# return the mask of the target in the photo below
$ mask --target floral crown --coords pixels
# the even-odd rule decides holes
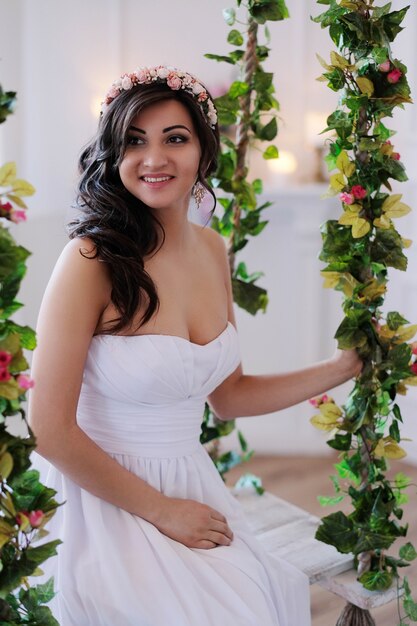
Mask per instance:
[[[175,91],[184,90],[193,95],[196,99],[210,127],[214,128],[217,122],[217,113],[214,105],[205,87],[194,77],[188,73],[184,72],[173,67],[159,65],[154,67],[141,67],[129,74],[125,73],[113,83],[108,91],[102,104],[101,113],[105,112],[111,102],[121,93],[141,84],[162,83],[166,83],[169,88]]]

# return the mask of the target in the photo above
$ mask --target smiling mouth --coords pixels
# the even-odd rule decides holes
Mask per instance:
[[[175,177],[169,176],[152,177],[150,176],[142,176],[141,179],[147,183],[157,183],[166,182],[174,178]]]

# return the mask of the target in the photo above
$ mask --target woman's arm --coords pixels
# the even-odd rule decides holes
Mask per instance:
[[[355,350],[342,351],[337,349],[333,357],[294,372],[265,375],[244,375],[240,365],[209,397],[208,401],[216,415],[223,420],[229,420],[240,417],[261,415],[274,412],[288,407],[313,397],[337,386],[360,373],[362,366],[362,362]],[[217,253],[224,256],[224,278],[227,286],[228,298],[228,318],[235,325],[229,265],[223,241],[218,236],[217,241]]]
[[[233,535],[223,515],[207,506],[193,501],[166,497],[143,480],[124,468],[100,448],[76,423],[76,412],[85,361],[90,342],[102,314],[110,300],[111,284],[104,264],[97,259],[84,258],[78,249],[93,250],[92,242],[74,239],[67,245],[58,262],[45,293],[39,316],[37,331],[38,345],[33,354],[32,375],[36,383],[29,396],[29,422],[37,439],[37,452],[52,462],[56,467],[84,489],[116,506],[153,523],[165,534],[189,547],[210,548],[218,544],[228,545]]]

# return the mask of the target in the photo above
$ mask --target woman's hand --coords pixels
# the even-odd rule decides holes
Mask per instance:
[[[225,518],[222,514],[208,506],[193,500],[167,497],[164,501],[161,512],[155,525],[162,533],[190,548],[210,549],[219,545],[229,546],[233,539],[233,534]]]
[[[347,380],[357,376],[361,373],[363,366],[363,362],[358,353],[356,349],[345,350],[337,349],[332,359],[339,371],[345,374]]]

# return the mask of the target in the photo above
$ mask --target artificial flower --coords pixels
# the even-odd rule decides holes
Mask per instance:
[[[6,351],[2,350],[0,350],[0,368],[4,368],[11,362],[12,358],[12,354]]]
[[[16,378],[16,380],[20,388],[27,390],[33,387],[35,383],[33,379],[32,380],[29,376],[22,374]]]
[[[351,193],[353,194],[354,198],[358,200],[362,199],[366,197],[367,193],[366,189],[364,188],[360,185],[353,185],[351,189]]]
[[[390,84],[396,84],[400,79],[402,75],[401,69],[395,68],[390,72],[388,73],[387,78],[387,79]]]
[[[8,369],[6,368],[1,368],[0,371],[0,382],[6,382],[10,380],[11,376],[11,375]]]
[[[390,61],[387,58],[387,60],[380,64],[378,66],[379,71],[383,72],[384,73],[389,72],[391,65]]]
[[[401,157],[400,153],[396,152],[394,152],[391,154],[391,158],[395,160],[400,160],[401,158]]]
[[[15,223],[19,223],[27,220],[26,211],[19,209],[15,209],[10,212],[10,219]]]
[[[339,197],[342,202],[346,204],[350,205],[354,203],[355,198],[352,193],[342,192]]]
[[[34,510],[36,511],[31,511],[28,516],[29,521],[31,526],[34,528],[36,528],[40,526],[45,516],[44,512],[41,510]]]
[[[411,370],[415,376],[416,374],[417,376],[417,362],[416,362],[411,365]]]
[[[179,90],[181,87],[181,80],[179,76],[173,72],[171,72],[168,77],[167,79],[167,83],[170,88],[174,90]]]

